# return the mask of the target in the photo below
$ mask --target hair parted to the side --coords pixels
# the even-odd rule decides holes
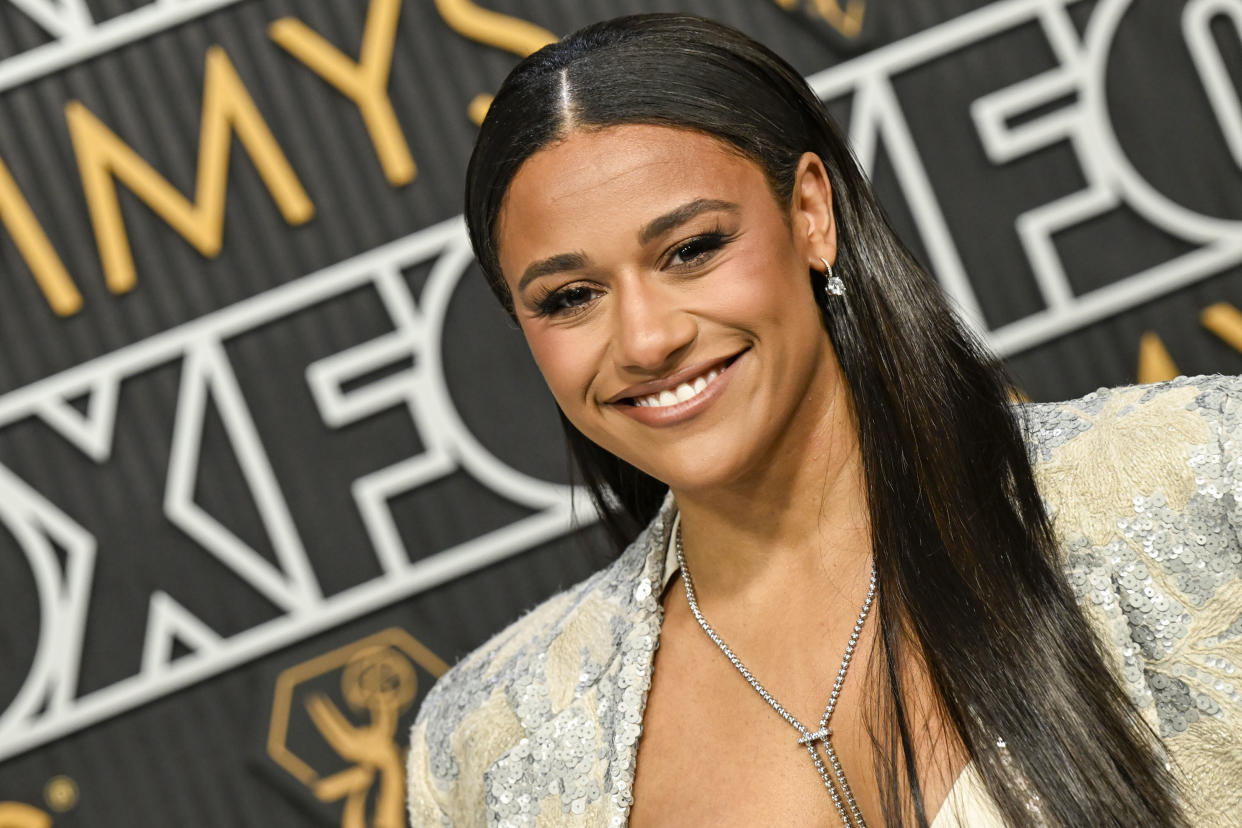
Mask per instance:
[[[540,50],[519,64],[499,90],[480,132],[467,174],[466,218],[478,260],[499,300],[513,312],[499,264],[495,227],[509,184],[526,158],[572,132],[624,124],[655,124],[702,132],[728,144],[763,169],[777,203],[789,205],[799,157],[809,150],[823,159],[832,187],[839,246],[834,268],[850,286],[847,300],[820,308],[852,399],[865,472],[880,600],[879,666],[869,678],[880,688],[872,718],[887,823],[928,825],[910,743],[919,723],[908,720],[902,664],[923,661],[944,711],[1010,826],[1184,826],[1175,786],[1150,732],[1116,682],[1058,565],[1055,546],[1002,370],[955,317],[936,285],[896,238],[841,135],[801,76],[774,53],[728,27],[685,15],[640,15],[594,24]],[[562,416],[574,457],[611,534],[622,545],[655,515],[666,488],[629,464],[590,443]]]

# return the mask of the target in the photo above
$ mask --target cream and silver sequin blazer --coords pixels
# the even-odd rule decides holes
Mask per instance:
[[[1067,403],[1021,406],[1037,480],[1060,539],[1065,574],[1112,658],[1128,693],[1158,730],[1186,783],[1194,825],[1242,827],[1242,451],[1242,379],[1201,376],[1160,385],[1103,390]],[[413,729],[409,757],[409,808],[413,826],[622,826],[628,821],[636,753],[662,615],[657,598],[676,567],[667,554],[672,498],[659,515],[613,565],[540,605],[458,664],[430,690]],[[932,828],[999,825],[987,794],[968,766]]]

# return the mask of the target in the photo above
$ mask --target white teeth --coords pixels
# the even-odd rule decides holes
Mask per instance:
[[[713,380],[721,374],[721,369],[712,369],[704,375],[689,382],[679,384],[675,389],[662,391],[656,394],[633,398],[634,404],[641,407],[663,407],[676,404],[691,399],[704,391]]]

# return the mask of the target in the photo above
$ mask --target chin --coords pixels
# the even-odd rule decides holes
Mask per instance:
[[[704,433],[680,435],[678,439],[648,439],[639,444],[631,442],[623,445],[597,443],[613,454],[677,492],[689,493],[732,488],[753,474],[757,458],[762,452],[761,446],[748,437],[746,428],[721,429],[717,426]]]
[[[690,493],[699,493],[724,489],[735,485],[745,477],[744,471],[737,463],[699,462],[679,464],[675,467],[666,462],[661,464],[660,468],[646,472],[668,486],[675,492]]]

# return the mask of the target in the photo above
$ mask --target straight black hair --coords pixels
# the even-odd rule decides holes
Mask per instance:
[[[1184,826],[1176,789],[1152,734],[1115,679],[1060,568],[1055,540],[1034,480],[1022,429],[1010,403],[1011,386],[998,364],[956,318],[937,286],[896,237],[842,137],[807,84],[783,59],[733,29],[686,15],[638,15],[594,24],[538,51],[518,65],[502,86],[480,131],[468,172],[465,215],[478,260],[498,299],[513,312],[499,264],[495,227],[509,184],[526,158],[574,132],[625,124],[663,125],[712,135],[761,167],[779,205],[790,205],[798,160],[807,150],[820,155],[831,179],[838,236],[836,270],[850,286],[847,301],[820,310],[850,391],[862,454],[878,583],[881,663],[871,677],[879,683],[873,729],[886,823],[928,825],[910,740],[919,723],[910,721],[902,667],[909,659],[926,664],[939,704],[1010,826]],[[617,544],[623,546],[656,514],[665,486],[589,441],[562,416],[570,447],[605,524]]]

